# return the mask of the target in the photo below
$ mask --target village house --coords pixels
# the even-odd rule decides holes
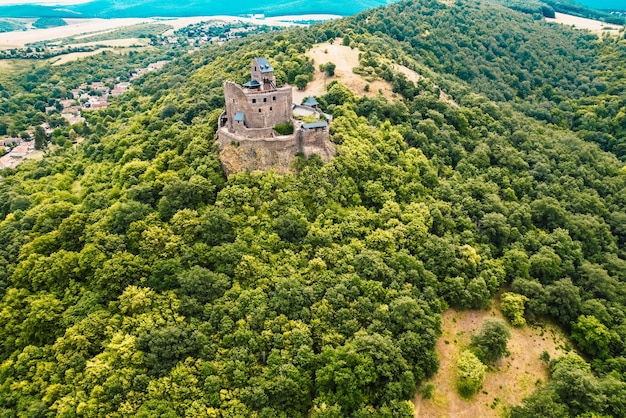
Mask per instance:
[[[7,168],[14,168],[26,158],[30,154],[34,151],[34,143],[30,143],[22,141],[9,152],[4,155],[0,156],[0,169]],[[3,141],[10,140],[17,140],[17,138],[8,138]]]
[[[154,71],[161,70],[166,64],[170,62],[169,60],[162,60],[154,63],[149,64],[147,67],[147,71]]]
[[[8,137],[1,140],[0,141],[0,145],[6,147],[14,147],[22,144],[25,141],[21,138],[13,137]]]
[[[102,82],[92,82],[88,87],[95,91],[101,93],[108,93],[109,89],[109,87]]]

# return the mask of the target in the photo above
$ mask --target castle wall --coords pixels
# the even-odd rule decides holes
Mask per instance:
[[[276,125],[282,123],[287,123],[291,120],[292,106],[292,90],[289,86],[270,91],[261,91],[245,90],[235,83],[229,82],[224,83],[224,89],[226,105],[227,124],[229,131],[234,132],[243,133],[242,127],[255,129],[268,127],[272,128]],[[245,115],[243,123],[237,123],[235,120],[235,114],[240,112]]]
[[[229,139],[225,142],[230,144],[230,140],[235,137],[237,142],[240,142],[240,139],[246,139],[252,141],[258,141],[264,139],[270,141],[276,138],[275,134],[272,128],[267,128],[249,129],[245,128],[237,129],[232,132],[226,128],[221,128],[218,132],[219,139],[224,133]],[[220,145],[224,145],[220,139],[220,144]]]
[[[300,138],[302,143],[301,147],[303,148],[301,152],[307,153],[304,151],[307,149],[325,148],[325,141],[328,137],[328,128],[327,128],[307,129],[302,129]]]
[[[305,129],[299,128],[291,135],[275,136],[263,134],[262,130],[250,130],[246,131],[246,135],[241,135],[235,132],[231,132],[223,128],[218,131],[218,142],[221,148],[233,144],[244,147],[248,146],[255,147],[261,147],[273,151],[289,151],[294,154],[300,152],[304,153],[307,157],[313,154],[325,154],[328,147],[326,140],[328,136],[328,128],[310,129]],[[253,136],[249,135],[250,131],[258,134]]]
[[[243,137],[234,133],[229,132],[223,129],[218,132],[218,141],[220,148],[224,148],[227,145],[234,144],[240,147],[260,147],[272,151],[290,151],[294,154],[299,152],[297,142],[294,135],[290,135],[269,137],[259,137],[254,139],[249,137]]]

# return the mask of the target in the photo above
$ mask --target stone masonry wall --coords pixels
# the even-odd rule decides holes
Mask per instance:
[[[226,106],[227,126],[230,131],[242,133],[241,126],[234,121],[235,113],[242,112],[245,116],[244,125],[248,128],[272,128],[276,125],[282,123],[287,123],[291,120],[292,106],[292,89],[289,87],[280,88],[273,91],[262,92],[244,91],[241,87],[234,83],[230,82],[226,82],[224,87]]]
[[[325,144],[325,141],[328,137],[328,128],[319,128],[315,129],[302,129],[300,134],[302,151],[306,154],[305,149],[324,148]]]
[[[299,152],[297,142],[294,135],[279,136],[254,139],[240,136],[222,129],[219,131],[218,142],[221,149],[228,145],[232,145],[240,147],[246,147],[250,146],[255,147],[261,147],[269,150],[278,151],[286,150],[295,153]]]

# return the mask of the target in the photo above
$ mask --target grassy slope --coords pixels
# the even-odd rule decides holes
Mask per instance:
[[[459,396],[455,387],[455,366],[460,352],[468,347],[471,333],[479,330],[483,319],[490,317],[503,319],[501,312],[496,308],[490,310],[474,311],[464,311],[448,310],[442,314],[442,335],[437,343],[437,355],[441,362],[439,370],[433,378],[428,380],[436,386],[432,400],[423,399],[419,393],[415,399],[416,417],[500,417],[506,411],[508,406],[520,404],[523,398],[531,394],[538,384],[544,383],[548,378],[547,364],[539,358],[543,351],[547,351],[553,359],[562,354],[567,344],[561,330],[552,325],[537,327],[509,328],[511,332],[508,348],[510,355],[501,360],[496,366],[489,369],[483,388],[476,396],[468,400]]]

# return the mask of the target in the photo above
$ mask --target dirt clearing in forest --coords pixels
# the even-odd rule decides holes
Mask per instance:
[[[298,104],[310,96],[320,96],[325,94],[327,85],[333,81],[337,81],[347,87],[357,96],[376,96],[380,94],[389,99],[397,96],[393,93],[391,83],[380,79],[369,81],[364,77],[353,72],[354,68],[359,66],[359,56],[361,50],[342,45],[343,38],[336,38],[333,44],[327,43],[317,44],[306,53],[313,60],[315,68],[314,79],[308,83],[306,89],[302,91],[293,86],[293,101]],[[392,67],[393,71],[405,75],[409,81],[416,83],[423,77],[418,73],[405,66],[393,63]],[[331,77],[327,77],[324,72],[319,70],[320,65],[330,63],[336,64],[335,75]],[[456,104],[443,90],[440,94],[440,99],[448,102],[456,106]]]
[[[441,363],[438,373],[429,381],[436,386],[431,400],[423,400],[419,391],[414,401],[416,417],[448,417],[452,418],[499,417],[507,406],[520,404],[522,399],[532,393],[537,384],[545,384],[547,377],[547,364],[539,359],[542,352],[547,351],[552,359],[564,353],[565,340],[560,330],[553,326],[513,328],[509,326],[511,337],[508,343],[510,355],[488,370],[484,385],[480,392],[469,400],[461,399],[456,390],[455,364],[460,354],[469,344],[471,333],[480,329],[483,319],[487,317],[504,318],[496,308],[489,311],[462,311],[448,310],[442,316],[442,326],[443,334],[437,343],[436,350]]]
[[[294,87],[293,94],[294,103],[301,103],[302,100],[310,96],[318,96],[323,95],[326,91],[326,86],[333,81],[337,81],[346,86],[358,96],[366,95],[371,96],[381,94],[390,99],[394,94],[390,83],[382,80],[368,81],[363,77],[353,73],[353,68],[358,67],[360,50],[352,47],[341,45],[343,38],[336,38],[333,44],[326,42],[315,46],[307,52],[308,56],[313,59],[315,67],[314,80],[309,82],[305,90],[301,91]],[[335,75],[332,77],[327,77],[324,72],[319,71],[319,65],[330,63],[329,62],[336,64]],[[401,69],[396,67],[396,71],[413,73],[411,76],[407,75],[408,79],[416,79],[420,76],[408,68],[404,67]],[[365,91],[365,85],[369,85],[369,92]]]

